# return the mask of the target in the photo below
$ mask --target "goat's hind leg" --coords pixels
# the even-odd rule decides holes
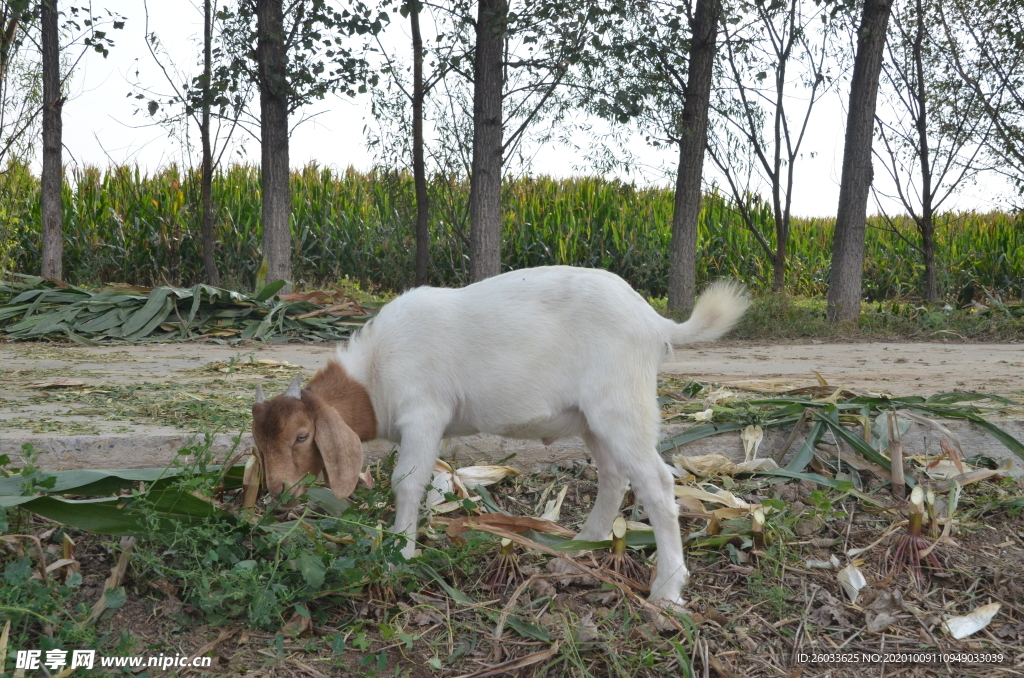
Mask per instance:
[[[576,539],[588,541],[599,541],[607,539],[614,519],[619,513],[624,496],[629,484],[628,480],[622,473],[607,449],[602,444],[600,440],[591,433],[586,433],[583,437],[598,470],[598,492],[593,508]]]
[[[610,453],[611,458],[628,480],[649,518],[654,532],[658,550],[657,575],[651,586],[650,599],[681,603],[681,588],[688,582],[689,574],[684,561],[677,506],[675,500],[672,474],[656,449],[656,435],[647,431],[641,422],[629,421],[611,414],[602,419],[602,429],[597,435],[601,443]]]
[[[412,558],[415,552],[419,518],[419,510],[423,500],[426,488],[431,478],[441,439],[441,433],[411,429],[403,432],[395,468],[392,477],[392,486],[395,497],[395,520],[393,531],[406,535],[406,543],[402,550],[403,556],[407,559]]]

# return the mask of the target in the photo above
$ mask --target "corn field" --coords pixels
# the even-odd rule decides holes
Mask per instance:
[[[503,192],[503,265],[509,269],[550,264],[588,265],[613,271],[650,296],[664,296],[667,288],[667,261],[673,194],[664,188],[642,188],[615,180],[592,177],[560,180],[537,176],[507,182]],[[144,175],[135,167],[113,167],[104,172],[92,167],[70,174],[64,188],[65,276],[69,282],[87,285],[114,281],[145,285],[193,285],[201,280],[198,173],[170,167],[154,175]],[[392,172],[336,172],[312,164],[293,174],[293,269],[300,285],[316,285],[346,276],[383,291],[398,291],[412,284],[415,210],[412,175]],[[969,281],[1018,299],[1024,296],[1024,218],[1004,213],[940,215],[936,243],[942,293],[956,295]],[[260,262],[260,194],[258,169],[238,164],[218,174],[213,183],[219,268],[226,287],[252,290]],[[770,288],[771,264],[727,199],[714,192],[706,194],[699,222],[697,278],[700,284],[721,276],[737,277],[757,289]],[[437,175],[430,180],[432,284],[452,286],[466,283],[468,268],[468,182]],[[0,175],[0,246],[0,257],[21,273],[38,273],[40,257],[39,181],[23,165],[12,165]],[[896,220],[896,234],[879,219],[872,219],[867,234],[864,294],[871,301],[914,294],[923,273],[920,257],[907,241],[917,242],[916,232],[910,219]],[[789,292],[818,297],[826,292],[833,219],[801,219],[792,224],[788,277]],[[763,232],[772,233],[770,209],[754,210]]]

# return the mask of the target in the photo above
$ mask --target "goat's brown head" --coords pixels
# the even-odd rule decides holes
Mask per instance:
[[[346,423],[338,411],[311,389],[301,389],[301,377],[296,377],[283,394],[271,399],[265,399],[261,388],[257,387],[256,400],[253,406],[253,434],[262,464],[266,486],[272,495],[277,495],[286,490],[296,497],[304,491],[300,481],[308,474],[318,476],[322,470],[335,495],[340,499],[349,496],[355,488],[363,464],[363,453],[360,438]]]

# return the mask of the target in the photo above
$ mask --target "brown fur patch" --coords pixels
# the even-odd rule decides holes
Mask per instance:
[[[253,434],[264,469],[268,489],[275,495],[283,489],[296,486],[306,474],[318,475],[325,470],[325,464],[332,467],[336,478],[329,478],[336,493],[348,494],[354,486],[362,463],[362,453],[359,442],[376,438],[377,424],[371,400],[364,386],[350,377],[337,361],[329,361],[303,389],[304,396],[300,399],[281,395],[253,405]],[[337,425],[330,429],[328,411],[332,412]],[[318,447],[326,441],[334,443],[326,452]],[[307,435],[302,440],[298,439],[299,434]],[[351,438],[346,441],[345,430]]]
[[[364,442],[375,438],[377,434],[377,423],[375,413],[369,394],[363,385],[350,377],[341,365],[332,359],[325,366],[321,368],[306,386],[339,412],[346,423]]]

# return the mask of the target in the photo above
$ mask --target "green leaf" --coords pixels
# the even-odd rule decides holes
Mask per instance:
[[[928,397],[926,402],[930,404],[953,404],[959,402],[983,400],[989,400],[1003,404],[1016,405],[1020,403],[1009,398],[989,393],[967,393],[954,391],[936,394]]]
[[[346,499],[338,499],[329,488],[313,486],[308,488],[306,493],[310,500],[333,516],[337,517],[341,517],[346,510],[351,507],[352,503]]]
[[[125,331],[124,335],[126,339],[133,340],[146,337],[160,324],[164,322],[170,313],[173,307],[173,300],[169,297],[164,299],[163,306],[150,319],[143,327],[134,332],[129,332]],[[135,316],[133,316],[131,321],[135,321]]]
[[[162,478],[172,478],[180,472],[176,469],[162,468],[146,468],[142,469],[85,470],[54,471],[47,474],[55,478],[55,485],[48,491],[57,494],[77,494],[83,496],[94,496],[114,494],[139,481],[152,482]],[[0,496],[19,496],[22,480],[21,476],[13,476],[6,478],[0,478]]]
[[[820,440],[824,433],[825,429],[825,424],[819,421],[813,425],[809,434],[800,448],[785,468],[789,471],[794,472],[800,472],[804,469],[814,456],[814,448]]]
[[[1024,444],[1009,433],[975,413],[953,408],[925,405],[913,407],[914,410],[934,415],[939,417],[965,419],[971,421],[982,428],[1020,458],[1024,460]]]
[[[511,614],[507,617],[506,624],[521,636],[528,639],[547,643],[552,642],[553,638],[546,630],[535,625],[525,622],[514,614]],[[495,623],[499,618],[499,614],[488,614]]]
[[[122,607],[126,601],[126,592],[124,586],[113,589],[107,589],[104,594],[105,605],[106,609],[116,609]]]
[[[324,564],[319,555],[309,551],[303,551],[296,560],[297,567],[308,585],[314,589],[319,589],[322,585],[325,579],[326,571]]]
[[[80,332],[95,333],[104,331],[121,323],[119,315],[119,309],[116,307],[110,309],[101,315],[84,322],[77,323],[74,328]]]
[[[123,327],[123,335],[129,337],[142,330],[156,317],[163,313],[159,321],[152,326],[154,327],[166,317],[166,311],[170,311],[170,304],[167,298],[171,290],[166,287],[154,288],[144,306],[133,314]]]
[[[799,480],[808,480],[823,486],[839,489],[850,485],[849,481],[827,478],[818,474],[810,473],[794,472],[784,468],[780,468],[768,471],[759,471],[754,475],[767,475]],[[874,506],[883,507],[883,503],[855,488],[846,488],[845,491],[857,497],[863,501]]]
[[[31,576],[32,566],[32,560],[28,557],[24,557],[8,563],[4,569],[4,580],[15,586],[22,586],[28,581]]]
[[[284,280],[277,280],[265,286],[260,290],[257,293],[254,297],[255,301],[262,302],[266,301],[272,297],[288,283]]]
[[[669,439],[662,441],[659,446],[659,452],[665,453],[690,442],[721,433],[743,430],[747,425],[733,422],[705,424],[694,427],[684,432]]]
[[[853,434],[841,425],[834,413],[823,413],[819,412],[816,416],[826,423],[837,439],[845,442],[857,452],[873,463],[891,471],[891,464],[890,460],[871,446],[860,437]],[[909,474],[905,474],[906,483],[912,487],[916,485],[915,479]]]
[[[441,586],[450,597],[457,602],[469,605],[475,605],[475,600],[459,590],[450,586],[443,577],[432,567],[424,563],[420,563],[415,567],[428,577],[434,580],[437,584]]]

